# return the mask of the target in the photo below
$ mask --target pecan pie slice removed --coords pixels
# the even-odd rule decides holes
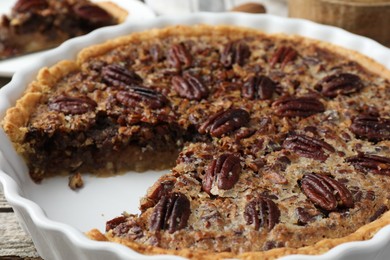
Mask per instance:
[[[76,61],[64,61],[51,68],[44,68],[16,105],[8,111],[3,126],[19,153],[26,159],[32,178],[38,182],[55,173],[108,172],[117,173],[138,165],[151,167],[169,162],[173,167],[171,172],[161,177],[141,198],[139,214],[124,214],[107,222],[105,234],[95,229],[87,233],[92,239],[116,241],[145,254],[174,254],[192,258],[216,259],[221,258],[271,259],[290,254],[320,254],[339,244],[349,241],[370,239],[377,230],[390,223],[389,203],[390,165],[389,134],[390,113],[387,98],[389,91],[389,72],[380,65],[361,55],[332,45],[296,36],[268,35],[254,30],[229,26],[177,26],[131,34],[81,51]]]

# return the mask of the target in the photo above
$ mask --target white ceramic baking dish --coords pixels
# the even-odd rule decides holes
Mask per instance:
[[[84,188],[76,193],[67,187],[67,177],[56,177],[45,180],[39,185],[32,182],[28,176],[26,166],[22,159],[16,154],[4,132],[0,128],[0,180],[4,187],[4,194],[19,218],[21,224],[31,235],[39,254],[45,259],[94,259],[183,259],[175,256],[144,256],[118,244],[91,241],[82,233],[96,227],[104,231],[105,221],[119,215],[124,210],[135,214],[138,210],[139,198],[145,194],[146,190],[163,172],[150,172],[142,174],[128,174],[109,178],[97,178],[86,176]],[[16,73],[11,82],[0,90],[0,119],[4,117],[6,109],[15,104],[30,81],[34,79],[39,69],[45,66],[50,66],[63,59],[74,59],[77,52],[84,47],[137,31],[177,24],[229,24],[256,28],[271,33],[297,34],[334,43],[363,53],[390,68],[390,50],[369,39],[351,34],[343,30],[302,20],[265,15],[231,14],[211,14],[201,13],[183,17],[161,17],[151,20],[134,21],[118,26],[100,29],[88,35],[70,40],[59,47],[49,52],[37,62]],[[356,260],[377,259],[384,260],[390,258],[390,225],[380,230],[371,240],[354,242],[343,244],[320,256],[303,256],[299,255],[282,257],[283,260],[304,259],[352,259]]]

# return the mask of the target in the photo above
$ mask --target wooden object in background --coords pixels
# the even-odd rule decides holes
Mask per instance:
[[[256,13],[266,13],[266,9],[264,5],[260,4],[261,3],[248,2],[234,7],[234,8],[231,9],[231,11],[236,12]]]
[[[351,32],[371,38],[385,45],[390,47],[390,0],[288,0],[289,16],[291,17],[302,18],[314,21],[319,23],[331,25],[343,28]]]

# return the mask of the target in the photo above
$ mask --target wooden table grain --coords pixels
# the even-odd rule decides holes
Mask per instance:
[[[15,214],[14,214],[13,210],[6,201],[4,197],[2,187],[0,187],[0,259],[40,259],[30,236],[24,232],[20,226]]]
[[[3,188],[0,183],[0,260],[17,260],[21,259],[26,260],[41,260],[35,248],[32,240],[30,236],[24,232],[24,231],[20,226],[15,214],[11,206],[7,202],[4,196],[3,192]],[[0,78],[0,88],[6,84],[10,81],[10,78]]]

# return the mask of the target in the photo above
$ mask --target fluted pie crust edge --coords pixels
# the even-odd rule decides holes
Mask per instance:
[[[379,230],[385,226],[390,224],[390,212],[386,212],[382,217],[375,221],[363,226],[353,233],[345,237],[330,239],[325,239],[316,243],[315,245],[298,248],[277,248],[266,251],[258,252],[248,252],[237,255],[227,252],[219,253],[215,253],[207,251],[195,251],[187,249],[177,250],[171,250],[147,245],[143,245],[138,243],[121,238],[115,237],[109,232],[105,234],[101,233],[98,229],[93,229],[86,233],[88,238],[98,241],[107,241],[119,243],[137,251],[137,252],[149,255],[162,254],[167,254],[176,255],[193,259],[203,259],[208,260],[234,258],[249,260],[253,260],[262,259],[267,260],[276,259],[280,257],[294,254],[317,255],[323,254],[327,252],[331,249],[339,245],[347,242],[367,240],[372,238]]]

